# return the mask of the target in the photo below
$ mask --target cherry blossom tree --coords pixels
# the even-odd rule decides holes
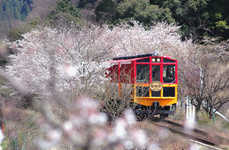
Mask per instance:
[[[7,66],[6,72],[10,76],[22,84],[29,92],[42,94],[44,95],[48,94],[49,81],[51,73],[50,68],[54,68],[56,89],[59,91],[63,91],[67,89],[77,88],[82,95],[82,91],[87,91],[89,87],[92,89],[89,93],[98,89],[101,89],[102,81],[104,81],[104,69],[109,65],[105,62],[115,56],[125,56],[146,53],[151,53],[156,51],[161,55],[171,56],[179,60],[180,82],[184,79],[182,76],[183,68],[189,69],[186,67],[195,65],[194,63],[190,64],[193,59],[195,59],[193,55],[196,53],[195,46],[191,41],[181,41],[178,33],[178,27],[164,23],[160,23],[148,30],[146,30],[140,25],[134,22],[134,26],[131,27],[124,24],[111,29],[107,26],[100,27],[96,26],[84,27],[80,29],[61,30],[46,28],[40,28],[23,35],[23,39],[10,44],[11,47],[17,51],[17,55],[11,55],[11,64]]]
[[[119,107],[112,110],[112,117],[121,116],[116,114],[116,110],[124,112],[124,116],[114,121],[114,125],[107,125],[107,119],[103,113],[98,112],[99,107],[97,102],[91,98],[103,100],[105,105],[110,99],[117,99],[117,95],[113,94],[114,89],[108,89],[106,85],[109,81],[105,78],[105,70],[109,65],[109,61],[112,57],[133,55],[147,53],[157,52],[161,55],[172,56],[180,61],[179,74],[180,85],[182,86],[186,84],[185,76],[187,72],[192,72],[197,66],[196,58],[198,57],[194,44],[190,41],[181,41],[177,26],[159,23],[155,26],[147,30],[142,26],[133,21],[134,26],[129,26],[125,24],[111,28],[107,26],[86,26],[81,28],[55,29],[45,27],[41,27],[23,35],[23,39],[9,44],[10,48],[15,50],[17,54],[9,56],[11,61],[1,73],[13,84],[10,84],[24,93],[34,93],[38,95],[36,102],[36,108],[42,115],[43,121],[39,122],[47,136],[38,140],[38,145],[43,146],[45,148],[65,142],[71,144],[75,149],[79,148],[87,150],[96,148],[103,149],[120,146],[120,149],[131,149],[138,148],[142,149],[147,148],[146,143],[150,142],[142,130],[134,127],[135,121],[134,117],[130,111],[124,111],[125,107],[129,101],[123,102],[121,106],[118,102],[111,105]],[[79,101],[79,96],[86,96],[90,98],[81,98]],[[128,100],[128,93],[125,93],[125,99]]]
[[[208,114],[210,118],[214,115],[215,112],[220,110],[225,104],[229,102],[229,97],[226,91],[228,90],[229,86],[229,76],[228,78],[229,71],[227,66],[228,60],[228,50],[227,52],[228,45],[224,42],[221,43],[217,45],[206,46],[203,46],[205,51],[202,51],[201,54],[202,54],[199,58],[199,65],[198,63],[199,68],[197,71],[196,76],[193,72],[193,75],[188,77],[194,79],[188,81],[192,81],[187,83],[187,87],[190,89],[188,95],[189,93],[190,99],[191,97],[192,104],[196,106],[196,110],[199,111],[202,109]]]
[[[54,89],[65,94],[74,91],[74,95],[88,95],[100,100],[102,95],[104,104],[108,104],[111,99],[117,99],[118,95],[112,94],[111,96],[107,96],[105,83],[104,73],[109,64],[109,60],[113,57],[120,56],[126,56],[139,54],[156,52],[160,55],[170,56],[179,60],[179,85],[183,88],[179,88],[179,96],[182,97],[188,94],[189,89],[186,84],[192,81],[193,78],[187,78],[188,74],[190,77],[194,71],[198,78],[199,73],[198,66],[199,53],[197,53],[196,46],[190,41],[181,41],[178,32],[179,27],[173,25],[169,25],[165,23],[160,23],[147,30],[135,21],[132,26],[125,24],[111,28],[105,25],[101,27],[92,25],[80,28],[61,29],[42,28],[42,27],[24,35],[22,40],[10,43],[11,47],[17,51],[17,55],[12,55],[11,57],[12,63],[7,66],[6,73],[23,87],[30,93],[36,93],[45,97],[50,94],[50,85],[55,84]],[[128,103],[128,100],[121,105],[117,102],[111,104],[112,116],[116,116],[121,113],[112,111],[117,110],[123,111]]]
[[[11,55],[11,64],[7,66],[6,71],[11,78],[13,78],[22,84],[23,87],[32,93],[37,93],[45,96],[49,94],[50,79],[52,78],[54,81],[55,87],[57,91],[62,92],[66,90],[72,89],[76,87],[81,91],[85,91],[88,87],[93,88],[98,88],[101,82],[104,80],[103,75],[103,70],[100,70],[105,67],[104,58],[107,58],[108,52],[104,51],[105,47],[100,48],[102,45],[98,41],[96,36],[99,36],[100,29],[94,27],[96,31],[92,32],[85,29],[83,29],[80,31],[62,31],[61,33],[56,30],[48,28],[40,29],[35,30],[29,33],[24,35],[24,39],[16,42],[17,55]],[[96,76],[99,74],[100,72],[100,76]],[[94,83],[92,86],[92,82]]]

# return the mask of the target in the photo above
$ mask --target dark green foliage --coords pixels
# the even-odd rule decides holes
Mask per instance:
[[[118,2],[119,1],[107,0],[102,0],[96,9],[96,13],[97,19],[98,21],[103,20],[114,23],[118,23],[123,21],[127,21],[133,19],[138,21],[142,23],[147,26],[150,26],[157,22],[166,21],[169,23],[174,23],[175,20],[171,17],[171,13],[169,9],[165,8],[161,8],[157,5],[151,5],[149,1],[147,0],[125,0]]]
[[[32,30],[32,28],[33,28],[40,24],[40,22],[41,22],[39,18],[34,18],[34,19],[27,23],[28,24],[23,24],[19,26],[11,28],[9,31],[7,36],[10,41],[14,41],[18,40],[22,38],[22,34],[24,34]]]
[[[69,24],[73,23],[78,24],[80,23],[80,10],[75,6],[73,4],[71,1],[72,0],[59,0],[55,9],[56,10],[51,11],[51,12],[48,16],[48,23],[52,25],[63,24]]]
[[[95,4],[97,0],[80,0],[78,6],[79,8],[83,8],[87,7],[88,4],[95,5]]]
[[[218,37],[220,36],[224,38],[224,39],[228,39],[229,37],[229,25],[228,27],[229,19],[229,1],[225,0],[170,0],[165,0],[161,1],[157,0],[151,0],[151,3],[157,4],[161,7],[165,8],[169,8],[171,10],[173,18],[175,19],[177,24],[181,26],[182,32],[184,38],[192,38],[195,40],[200,41],[206,36],[214,37]]]
[[[96,13],[97,21],[110,23],[114,24],[118,23],[122,21],[127,21],[131,19],[137,20],[147,26],[150,26],[157,22],[163,21],[170,23],[175,23],[181,27],[181,32],[183,39],[187,39],[191,38],[195,41],[199,42],[206,37],[220,37],[224,39],[229,39],[229,0],[165,0],[101,0],[98,5],[95,12]]]
[[[73,5],[71,1],[69,0],[62,0],[57,2],[56,13],[68,13],[72,15],[74,17],[79,17],[79,10],[74,6]]]
[[[32,0],[2,0],[0,4],[0,20],[5,20],[14,19],[25,20],[29,13],[32,9]]]
[[[54,25],[61,23],[68,24],[74,23],[79,25],[81,21],[80,13],[80,9],[87,9],[92,15],[94,13],[98,22],[102,23],[117,24],[123,22],[128,22],[131,20],[136,20],[148,27],[153,25],[158,22],[174,23],[181,27],[182,39],[189,39],[191,38],[195,41],[200,42],[206,38],[217,37],[217,39],[224,40],[229,38],[229,0],[78,0],[80,1],[72,0],[58,0],[56,7],[48,16],[47,23]],[[27,15],[32,9],[32,0],[1,0],[0,7],[0,20],[3,20],[9,24],[9,28],[11,28],[11,20],[14,19],[25,20]]]
[[[107,22],[115,21],[116,18],[115,18],[117,3],[112,0],[102,0],[96,8],[95,12],[96,16],[96,20],[98,21],[102,21]]]
[[[218,1],[212,0],[167,0],[159,1],[155,0],[155,1],[151,0],[151,3],[157,4],[161,7],[170,9],[177,24],[181,26],[182,28],[182,33],[184,38],[192,38],[195,40],[200,40],[204,38],[204,36],[223,36],[224,38],[228,38],[228,34],[221,34],[224,32],[228,32],[228,17],[229,13],[228,12],[229,2],[226,0],[216,0]]]
[[[227,39],[229,38],[229,1],[227,0],[220,0],[214,1],[212,0],[209,4],[210,11],[211,17],[211,22],[210,29],[214,31],[212,32],[217,35],[219,35]]]
[[[177,23],[177,24],[181,26],[182,32],[184,38],[192,38],[196,40],[200,37],[198,36],[203,36],[207,33],[209,32],[207,28],[206,27],[210,18],[209,12],[207,11],[208,9],[208,1],[210,0],[166,0],[162,1],[157,1],[158,5],[164,8],[169,8],[172,12],[173,16]]]
[[[132,18],[145,24],[146,25],[151,25],[156,22],[166,21],[170,23],[174,22],[175,20],[171,17],[171,13],[169,9],[165,8],[161,8],[157,6],[159,5],[151,5],[149,1],[147,0],[134,0],[128,1],[130,0],[125,0],[117,6],[117,15],[116,17],[120,19],[130,19]]]
[[[10,41],[14,41],[18,40],[22,38],[22,34],[23,34],[31,30],[31,27],[28,25],[22,25],[18,27],[15,27],[9,30],[8,36],[7,36]]]

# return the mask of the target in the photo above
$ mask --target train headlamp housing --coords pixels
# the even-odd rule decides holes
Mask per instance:
[[[150,85],[151,92],[152,91],[161,91],[162,87],[162,85],[160,81],[154,81],[156,82],[152,82]]]

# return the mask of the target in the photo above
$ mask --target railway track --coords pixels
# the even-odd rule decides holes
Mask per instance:
[[[212,149],[220,150],[223,149],[219,147],[222,145],[229,145],[229,139],[225,138],[213,133],[209,133],[205,131],[196,128],[190,129],[186,128],[185,125],[172,120],[166,119],[167,120],[157,121],[152,121],[152,123],[156,126],[167,129],[176,134],[178,134],[186,138],[191,140],[191,141],[206,147],[208,147]]]
[[[223,150],[223,149],[218,147],[209,145],[201,142],[190,139],[190,142],[197,144],[210,149],[213,150]]]

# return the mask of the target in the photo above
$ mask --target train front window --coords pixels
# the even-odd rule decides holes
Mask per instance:
[[[164,83],[175,83],[175,65],[164,65],[163,68],[163,79]]]
[[[142,83],[149,83],[149,65],[147,64],[137,64],[136,67],[136,81]]]
[[[152,65],[152,81],[160,81],[160,66],[158,65]]]

